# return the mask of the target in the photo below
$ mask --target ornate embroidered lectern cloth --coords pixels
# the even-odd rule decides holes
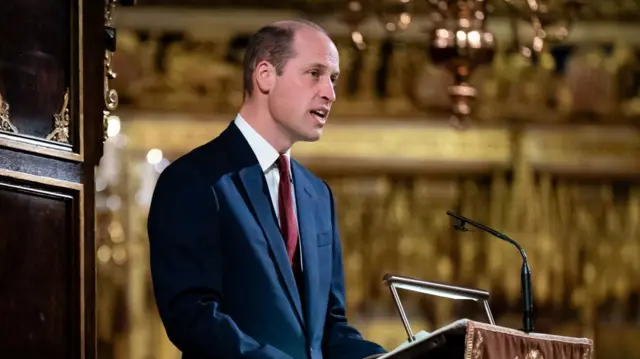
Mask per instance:
[[[467,321],[465,359],[593,359],[593,342],[585,338],[576,338],[543,334],[536,333],[526,334],[520,331],[473,321]]]
[[[429,333],[423,333],[411,342],[405,342],[394,350],[384,355],[380,359],[491,359],[593,359],[593,341],[586,338],[576,338],[536,333],[527,334],[520,331],[465,319],[462,319]]]

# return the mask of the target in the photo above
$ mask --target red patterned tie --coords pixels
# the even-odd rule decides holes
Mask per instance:
[[[298,231],[292,196],[292,188],[290,178],[289,162],[286,156],[282,155],[278,158],[278,166],[280,178],[278,194],[279,214],[281,232],[284,238],[290,263],[293,265],[298,242]]]

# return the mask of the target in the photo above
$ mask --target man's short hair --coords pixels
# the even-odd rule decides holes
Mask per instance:
[[[272,64],[275,68],[277,75],[281,75],[288,60],[294,57],[293,42],[295,33],[298,29],[306,26],[317,30],[327,35],[329,34],[322,27],[315,23],[307,20],[288,20],[271,24],[263,27],[256,32],[250,39],[245,52],[243,66],[244,96],[249,98],[252,94],[254,89],[253,80],[254,71],[258,63],[262,61],[267,61]]]

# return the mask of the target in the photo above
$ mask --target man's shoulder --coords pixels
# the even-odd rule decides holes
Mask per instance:
[[[186,184],[200,181],[205,178],[215,176],[215,172],[221,172],[225,157],[225,152],[220,143],[219,137],[217,137],[201,145],[180,156],[169,164],[160,175],[159,180],[171,178],[175,179],[179,178],[181,183]]]
[[[213,146],[214,148],[215,139],[211,141],[194,148],[188,152],[181,155],[169,164],[165,170],[169,173],[172,171],[177,171],[194,170],[203,165],[207,162],[208,157],[207,152],[212,152]]]
[[[316,175],[310,170],[298,162],[292,159],[295,163],[295,165],[299,168],[300,172],[307,182],[312,186],[315,193],[322,199],[329,199],[330,195],[330,190],[328,184],[323,180]]]

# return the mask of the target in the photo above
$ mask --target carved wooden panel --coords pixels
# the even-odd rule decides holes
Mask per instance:
[[[82,333],[81,326],[83,293],[81,281],[81,233],[78,227],[78,216],[80,191],[62,191],[40,185],[28,185],[0,177],[0,228],[4,229],[0,242],[0,292],[0,331],[2,356],[9,358],[63,358],[80,357],[79,345]]]
[[[0,137],[0,358],[40,358],[91,359],[96,357],[95,317],[94,168],[101,156],[104,97],[104,45],[105,3],[100,1],[72,0],[1,0],[0,5]]]
[[[0,34],[3,34],[0,50],[0,130],[10,135],[9,140],[21,142],[35,141],[48,143],[52,147],[65,152],[71,151],[79,136],[78,125],[79,102],[78,91],[80,87],[79,76],[79,58],[81,51],[78,10],[81,0],[4,0],[0,4]],[[75,152],[80,152],[76,145]]]

